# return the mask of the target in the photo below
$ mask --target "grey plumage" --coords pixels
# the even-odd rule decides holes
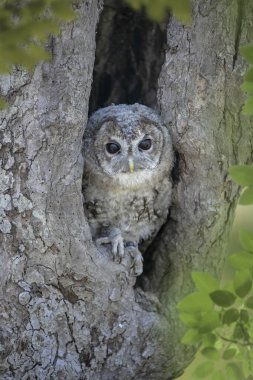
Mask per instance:
[[[96,111],[89,119],[84,136],[84,155],[85,161],[83,183],[84,205],[93,237],[98,246],[102,244],[111,244],[112,251],[114,258],[121,257],[129,253],[133,260],[133,273],[138,276],[142,271],[142,257],[137,245],[141,239],[145,240],[154,236],[158,231],[166,219],[171,199],[171,181],[170,176],[173,160],[173,155],[171,139],[168,131],[161,121],[159,117],[151,108],[138,104],[132,105],[113,105]]]

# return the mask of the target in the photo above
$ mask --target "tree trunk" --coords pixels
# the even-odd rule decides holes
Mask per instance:
[[[144,273],[137,282],[125,272],[121,264],[113,262],[109,252],[99,253],[93,244],[83,210],[81,189],[83,162],[81,151],[83,134],[87,118],[95,51],[95,34],[101,8],[100,0],[80,1],[76,7],[78,18],[74,23],[63,26],[61,37],[51,40],[52,62],[39,65],[32,75],[16,69],[12,75],[1,79],[1,88],[11,105],[1,115],[0,223],[1,239],[0,375],[1,379],[105,379],[173,379],[191,360],[193,352],[179,343],[184,330],[179,323],[175,305],[192,287],[190,276],[191,270],[204,270],[219,274],[224,260],[223,246],[231,223],[238,190],[227,177],[228,165],[252,160],[253,135],[248,118],[241,117],[243,97],[239,87],[246,68],[238,52],[239,45],[253,40],[253,2],[231,0],[193,1],[193,21],[190,27],[183,26],[172,18],[168,22],[165,60],[158,81],[158,106],[165,123],[171,131],[175,147],[174,196],[168,221],[144,256]]]

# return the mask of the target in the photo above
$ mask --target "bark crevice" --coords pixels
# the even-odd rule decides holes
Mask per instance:
[[[235,37],[234,50],[233,61],[232,66],[234,70],[236,62],[239,52],[239,46],[241,37],[242,27],[243,18],[244,6],[244,0],[237,0],[237,15],[236,22]]]

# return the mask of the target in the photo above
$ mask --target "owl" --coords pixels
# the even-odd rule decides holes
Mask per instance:
[[[129,105],[113,105],[97,110],[88,121],[84,136],[84,168],[83,185],[84,207],[93,238],[98,248],[107,243],[111,250],[114,260],[120,260],[126,255],[130,255],[132,275],[139,276],[143,270],[143,258],[138,246],[141,241],[153,238],[157,233],[166,220],[171,200],[172,184],[170,176],[173,162],[173,152],[170,134],[157,114],[147,106],[137,104]]]

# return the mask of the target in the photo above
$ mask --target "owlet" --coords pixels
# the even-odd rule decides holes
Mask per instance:
[[[113,257],[121,260],[126,255],[130,255],[132,264],[132,273],[137,276],[141,274],[143,270],[142,256],[137,245],[141,240],[152,239],[166,220],[171,200],[172,185],[170,176],[173,160],[172,142],[168,131],[161,121],[159,117],[152,109],[140,104],[128,105],[123,104],[109,106],[95,112],[89,119],[84,136],[84,156],[85,162],[83,183],[84,206],[93,238],[98,247],[102,244],[109,244]]]

